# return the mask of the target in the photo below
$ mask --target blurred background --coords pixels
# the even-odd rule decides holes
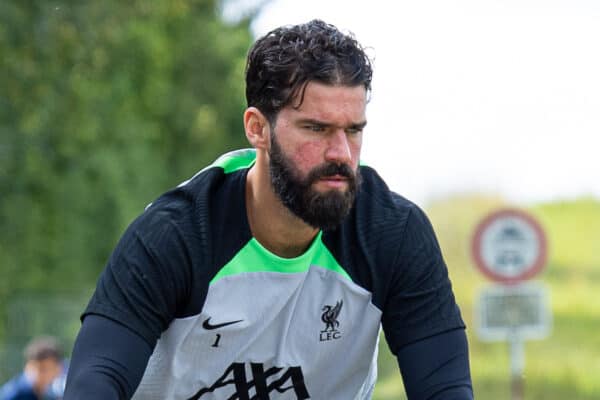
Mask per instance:
[[[127,225],[158,195],[185,180],[227,150],[248,146],[243,135],[241,115],[245,106],[243,75],[246,52],[255,38],[280,25],[320,18],[356,35],[374,58],[375,72],[362,160],[379,171],[392,189],[414,201],[428,212],[438,235],[469,334],[473,380],[477,399],[510,399],[509,353],[506,342],[484,343],[478,338],[473,320],[478,294],[491,283],[474,266],[469,249],[475,227],[488,213],[507,206],[524,209],[539,220],[549,240],[547,267],[534,279],[549,289],[553,321],[552,332],[546,339],[526,342],[524,381],[526,399],[600,399],[600,261],[600,162],[597,155],[600,141],[600,55],[600,2],[581,0],[478,0],[400,2],[251,0],[93,1],[39,1],[5,0],[0,3],[0,383],[22,370],[22,348],[33,335],[56,334],[70,350],[80,324],[78,318],[113,247]],[[405,399],[396,363],[383,343],[375,400]]]

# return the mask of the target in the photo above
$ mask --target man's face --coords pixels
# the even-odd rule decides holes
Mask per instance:
[[[362,142],[362,131],[365,124],[366,90],[362,87],[334,86],[310,82],[306,87],[302,103],[298,106],[299,101],[294,102],[280,111],[271,132],[270,168],[271,180],[274,191],[286,207],[308,224],[316,228],[329,229],[337,226],[350,211],[360,182],[358,164]]]

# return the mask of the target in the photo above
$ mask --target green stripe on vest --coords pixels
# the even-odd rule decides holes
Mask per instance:
[[[344,269],[340,266],[321,240],[322,232],[319,232],[312,245],[305,253],[298,257],[294,258],[282,258],[270,252],[261,245],[256,239],[252,238],[236,255],[232,260],[223,267],[211,281],[210,284],[213,284],[222,278],[228,276],[251,272],[301,273],[307,271],[312,264],[335,272],[350,280],[351,278]]]
[[[225,173],[230,173],[241,169],[250,167],[255,161],[256,155],[256,151],[253,149],[241,149],[243,150],[238,150],[227,153],[219,157],[211,166],[215,166],[223,168]]]

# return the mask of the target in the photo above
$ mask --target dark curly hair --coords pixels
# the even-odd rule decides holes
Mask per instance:
[[[249,51],[246,68],[246,97],[248,106],[258,108],[269,120],[273,124],[278,112],[284,107],[289,104],[299,95],[299,100],[296,106],[300,106],[303,100],[304,90],[309,81],[314,81],[334,85],[357,86],[363,84],[368,94],[371,89],[372,69],[370,60],[362,47],[351,34],[344,34],[335,27],[320,20],[313,20],[304,24],[280,27],[268,33],[257,41]]]

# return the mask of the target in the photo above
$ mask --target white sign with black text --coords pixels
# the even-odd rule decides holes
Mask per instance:
[[[517,337],[522,340],[533,339],[543,339],[550,334],[552,318],[547,290],[540,284],[526,283],[528,284],[507,285],[497,284],[484,288],[480,294],[475,316],[478,335],[483,341],[505,341]]]

